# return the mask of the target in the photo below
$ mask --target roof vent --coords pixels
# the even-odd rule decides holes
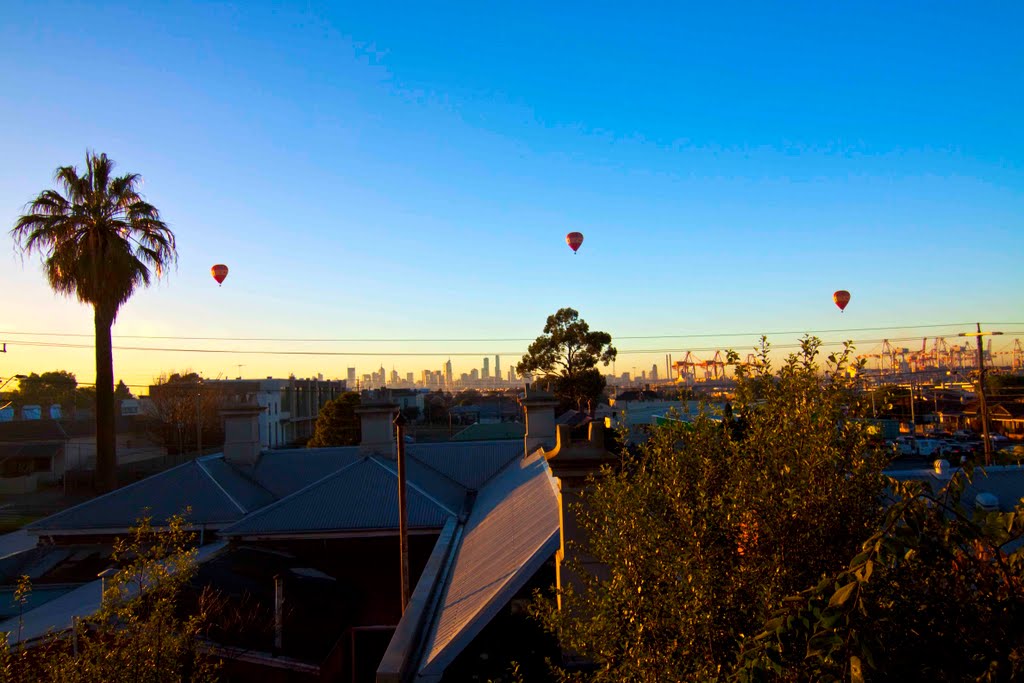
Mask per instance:
[[[987,512],[999,512],[999,499],[995,494],[988,492],[980,492],[975,499],[975,508],[980,511]]]

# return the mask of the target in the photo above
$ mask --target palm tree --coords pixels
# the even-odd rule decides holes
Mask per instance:
[[[45,190],[26,206],[27,212],[17,220],[11,234],[22,253],[39,253],[48,282],[54,291],[67,296],[74,295],[82,302],[93,306],[95,328],[97,449],[96,482],[99,490],[106,491],[116,488],[116,457],[113,368],[111,329],[120,308],[130,298],[137,287],[150,284],[151,268],[158,279],[177,258],[174,235],[160,218],[158,209],[143,200],[137,189],[142,179],[136,174],[112,175],[114,164],[106,155],[87,152],[85,174],[73,166],[59,167],[54,175],[58,190]]]

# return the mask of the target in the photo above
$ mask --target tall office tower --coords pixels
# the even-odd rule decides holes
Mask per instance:
[[[470,379],[475,382],[479,379],[480,375],[479,376],[479,372],[477,369],[473,368],[470,373]]]
[[[452,364],[449,358],[445,365],[445,382],[446,386],[451,386],[453,382],[453,377]]]
[[[495,379],[500,381],[502,377],[500,365],[500,356],[496,354],[495,359],[495,364],[494,375]]]
[[[391,384],[394,385],[398,384],[400,381],[400,375],[394,368],[391,372]]]
[[[656,364],[655,363],[652,367],[649,377],[653,380],[657,380],[658,378],[658,368]]]
[[[406,377],[406,382],[411,385],[414,384],[414,373],[412,372],[407,372]]]
[[[489,357],[483,357],[483,364],[481,376],[481,379],[485,380],[490,377],[489,363],[490,361]]]
[[[431,380],[431,371],[424,369],[421,372],[421,381],[424,387],[429,387]]]
[[[347,380],[350,388],[355,386],[357,377],[356,374],[356,368],[350,366],[347,370]]]

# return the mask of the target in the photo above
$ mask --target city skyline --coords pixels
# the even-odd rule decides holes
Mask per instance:
[[[1024,145],[1019,126],[1024,56],[1014,29],[1024,20],[1024,7],[895,7],[882,3],[780,10],[749,3],[736,10],[701,8],[525,11],[289,5],[254,2],[241,7],[186,5],[47,6],[12,2],[0,27],[0,138],[13,162],[0,169],[0,222],[6,232],[62,164],[82,165],[86,149],[108,153],[122,171],[142,174],[144,197],[158,207],[179,241],[179,267],[125,304],[114,327],[115,376],[135,386],[171,370],[195,369],[207,376],[346,376],[346,367],[396,366],[402,376],[453,361],[455,377],[486,356],[501,355],[503,376],[554,311],[568,305],[620,347],[618,373],[648,368],[666,353],[731,348],[746,354],[763,330],[781,347],[794,344],[801,331],[858,330],[821,334],[828,343],[860,338],[859,352],[870,353],[885,337],[912,348],[916,337],[955,336],[978,320],[999,323],[1002,349],[1024,334],[1018,293],[1024,290]],[[35,259],[12,254],[0,270],[4,317],[0,327],[0,376],[65,368],[93,381],[92,309],[51,293]],[[837,288],[854,295],[843,314],[830,301]],[[570,230],[586,236],[575,256],[563,239]],[[221,287],[209,275],[216,262],[231,268]],[[396,340],[310,343],[296,339]],[[67,70],[68,53],[77,55],[79,69]]]

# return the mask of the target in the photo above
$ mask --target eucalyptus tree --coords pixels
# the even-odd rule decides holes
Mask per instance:
[[[515,369],[521,375],[532,373],[537,383],[547,386],[567,404],[582,409],[587,402],[595,403],[605,389],[605,380],[596,366],[600,363],[606,366],[617,358],[617,351],[613,346],[610,334],[600,331],[592,331],[587,322],[579,317],[579,313],[571,308],[562,308],[547,318],[543,333],[529,347]]]
[[[56,293],[74,297],[94,308],[96,377],[97,463],[97,484],[101,491],[116,487],[116,461],[114,383],[111,330],[120,309],[140,286],[148,286],[154,274],[158,279],[177,259],[175,237],[161,219],[157,208],[145,201],[139,191],[141,176],[133,173],[114,176],[114,162],[105,155],[87,152],[85,169],[62,165],[55,173],[56,189],[45,189],[27,205],[25,214],[18,218],[10,233],[23,253],[40,255],[46,280]]]

